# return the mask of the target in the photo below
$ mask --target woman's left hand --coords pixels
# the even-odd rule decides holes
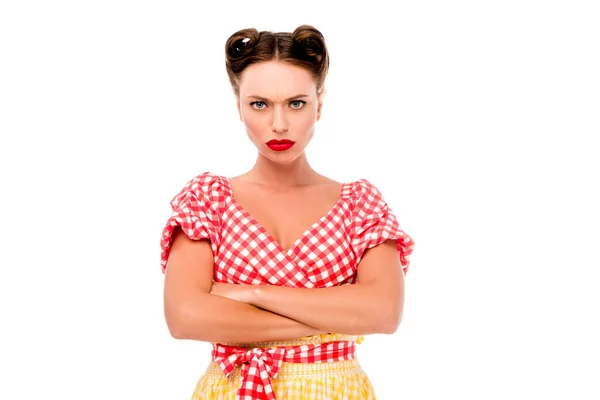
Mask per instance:
[[[250,304],[254,288],[254,285],[242,285],[226,283],[217,282],[213,282],[211,287],[210,294],[216,295],[227,298],[237,301]]]

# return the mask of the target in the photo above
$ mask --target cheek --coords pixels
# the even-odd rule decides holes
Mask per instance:
[[[308,111],[304,113],[299,113],[296,115],[294,115],[293,122],[294,127],[299,131],[306,131],[312,128],[316,121],[316,110]]]
[[[251,113],[245,112],[247,113],[243,113],[243,121],[247,131],[249,133],[254,135],[259,134],[265,129],[266,125],[266,119],[262,115],[255,113]]]

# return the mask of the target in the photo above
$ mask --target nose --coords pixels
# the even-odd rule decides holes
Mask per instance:
[[[285,118],[283,110],[277,107],[276,106],[273,115],[272,127],[272,131],[276,133],[283,133],[288,131],[289,127]]]

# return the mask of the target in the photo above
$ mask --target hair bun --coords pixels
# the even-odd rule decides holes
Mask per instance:
[[[327,54],[324,37],[320,31],[309,25],[302,25],[295,30],[292,35],[294,46],[297,50],[297,53],[303,54],[305,59],[311,59],[312,62],[321,63],[328,60],[325,59]]]
[[[230,36],[226,43],[226,54],[228,59],[232,61],[241,59],[248,55],[253,49],[259,38],[259,32],[253,28],[244,29],[237,32]]]

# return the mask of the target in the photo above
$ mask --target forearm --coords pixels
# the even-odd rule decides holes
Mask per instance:
[[[313,327],[284,316],[278,315],[272,312],[260,309],[252,305],[205,293],[200,293],[197,298],[179,306],[170,328],[173,336],[179,339],[226,343],[246,343],[295,339],[301,337],[319,334],[323,332]]]
[[[394,333],[401,319],[401,300],[399,296],[389,296],[381,292],[380,288],[374,285],[362,284],[354,284],[325,288],[311,289],[261,285],[254,289],[250,303],[256,306],[293,319],[327,332],[333,332],[358,335],[380,333]]]

